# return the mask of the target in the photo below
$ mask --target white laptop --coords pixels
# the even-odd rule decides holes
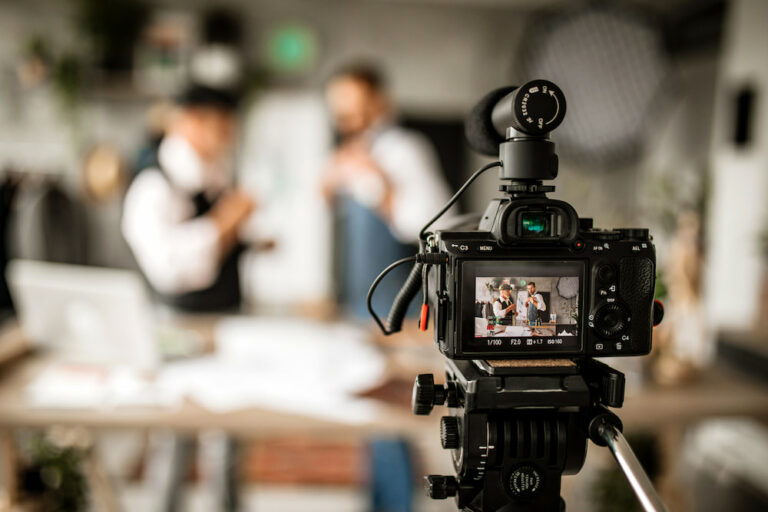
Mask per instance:
[[[156,345],[154,325],[148,292],[142,278],[134,271],[49,263],[29,260],[14,260],[7,265],[7,280],[23,331],[32,343],[50,349],[60,359],[71,362],[92,363],[124,366],[144,370],[154,369],[160,363],[160,353]]]

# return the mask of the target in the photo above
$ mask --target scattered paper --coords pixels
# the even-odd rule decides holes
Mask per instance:
[[[385,360],[379,352],[369,344],[367,331],[345,324],[328,324],[293,318],[277,319],[244,318],[237,317],[221,321],[216,330],[216,355],[166,365],[160,375],[157,384],[165,392],[189,396],[211,411],[225,412],[252,407],[266,408],[342,422],[359,424],[374,420],[378,405],[374,400],[358,398],[355,394],[380,384],[385,368]]]
[[[25,392],[28,405],[37,408],[74,409],[98,409],[118,407],[173,407],[180,404],[180,396],[159,392],[153,381],[129,368],[111,367],[103,365],[57,362],[49,365],[27,386]]]
[[[39,408],[93,409],[117,407],[176,407],[188,396],[212,412],[221,413],[250,408],[265,408],[358,425],[375,420],[379,405],[375,400],[360,398],[356,394],[378,385],[383,377],[386,363],[382,355],[369,343],[367,330],[346,324],[328,324],[292,318],[276,319],[234,317],[221,321],[215,332],[217,349],[213,355],[167,363],[160,368],[153,380],[129,369],[55,362],[47,368],[25,389],[30,406]]]

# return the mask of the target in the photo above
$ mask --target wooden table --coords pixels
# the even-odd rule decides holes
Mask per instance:
[[[25,389],[52,360],[43,354],[31,352],[20,330],[11,326],[0,331],[0,372],[0,481],[0,507],[4,511],[4,502],[14,503],[16,458],[14,430],[55,426],[70,427],[92,431],[123,430],[144,431],[160,429],[186,434],[209,430],[222,431],[240,439],[253,439],[296,436],[331,441],[363,440],[377,435],[437,438],[439,415],[418,418],[410,412],[410,408],[381,402],[376,417],[367,424],[349,424],[272,410],[253,408],[225,413],[211,412],[188,398],[180,407],[124,407],[104,409],[61,409],[30,407],[25,398]],[[411,376],[420,371],[439,371],[442,363],[441,356],[426,343],[424,337],[414,346],[400,336],[392,339],[382,347],[389,361],[388,375],[396,377]],[[86,470],[96,498],[103,510],[119,510],[116,495],[94,452],[90,450]],[[186,322],[186,326],[199,332],[211,346],[212,323],[217,318],[210,317]]]
[[[348,439],[350,435],[365,436],[375,433],[405,433],[431,426],[434,422],[427,418],[414,416],[408,409],[382,403],[380,414],[370,424],[354,425],[276,411],[256,408],[223,413],[214,413],[187,399],[179,408],[169,409],[158,407],[145,408],[123,407],[104,409],[47,409],[27,406],[24,396],[24,389],[50,361],[45,358],[31,356],[23,359],[4,371],[0,379],[0,428],[45,427],[53,425],[74,426],[97,429],[147,429],[162,428],[185,432],[213,429],[248,438],[269,437],[276,435],[308,434]]]
[[[31,408],[25,403],[23,390],[48,362],[43,356],[27,355],[11,365],[0,366],[0,432],[9,432],[21,428],[41,428],[57,425],[69,426],[95,430],[114,429],[170,429],[181,432],[192,432],[210,429],[222,430],[238,437],[253,439],[297,435],[337,439],[363,438],[375,434],[398,434],[423,437],[432,436],[437,439],[437,422],[442,413],[439,409],[429,417],[416,417],[406,408],[382,404],[380,413],[372,422],[362,425],[351,425],[281,412],[256,408],[226,413],[214,413],[189,400],[174,410],[158,408],[118,408],[106,410],[68,410]],[[682,425],[715,416],[747,416],[768,422],[768,389],[759,382],[749,380],[727,368],[715,366],[701,375],[699,379],[683,386],[671,387],[650,386],[640,390],[629,389],[624,407],[615,411],[621,418],[627,431],[679,432]],[[392,360],[401,360],[399,373],[414,375],[421,371],[432,371],[442,381],[440,367],[443,361],[431,344],[428,333],[414,347],[403,339],[392,338],[384,348]],[[408,367],[409,362],[421,358]]]
[[[614,411],[622,418],[626,429],[641,429],[655,431],[674,424],[686,424],[716,416],[745,416],[768,422],[768,388],[759,382],[747,379],[743,375],[724,367],[716,365],[707,370],[696,380],[690,383],[673,387],[650,386],[634,394],[630,388],[623,407]]]

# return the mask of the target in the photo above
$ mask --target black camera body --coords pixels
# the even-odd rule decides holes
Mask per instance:
[[[579,219],[571,206],[561,201],[535,198],[515,200],[505,199],[492,202],[477,230],[437,231],[430,240],[431,249],[447,255],[447,264],[434,267],[435,290],[430,297],[435,313],[435,341],[441,352],[450,359],[503,359],[532,357],[623,356],[645,355],[650,352],[653,317],[653,301],[655,277],[655,250],[647,229],[593,229],[591,219]],[[498,322],[499,318],[492,312],[495,290],[491,291],[487,301],[478,300],[478,291],[502,281],[519,291],[515,299],[515,318],[510,322]],[[526,320],[520,304],[529,293],[525,284],[535,280],[539,290],[546,289],[547,301],[537,323]]]

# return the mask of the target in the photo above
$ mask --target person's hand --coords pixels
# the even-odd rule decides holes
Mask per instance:
[[[265,252],[274,250],[277,246],[276,239],[266,239],[262,240],[251,246],[254,250]]]
[[[208,214],[215,224],[219,232],[220,242],[222,249],[222,253],[226,253],[237,241],[237,232],[241,225],[245,222],[256,206],[252,197],[238,189],[226,193],[221,196]]]
[[[224,230],[232,226],[238,226],[244,222],[255,208],[255,202],[249,195],[240,190],[233,190],[223,194],[215,204],[211,210],[210,214],[218,225]]]
[[[320,184],[322,196],[329,202],[331,201],[343,182],[343,169],[338,163],[337,155],[338,151],[336,151],[331,157],[323,173]]]
[[[515,305],[513,304],[505,308],[505,313],[509,313],[511,311],[515,309]]]
[[[389,216],[392,198],[392,187],[388,177],[372,157],[369,145],[365,140],[359,138],[347,142],[335,151],[330,161],[322,183],[322,191],[325,198],[329,201],[341,188],[364,184],[368,179],[368,186],[372,178],[383,186],[382,196],[378,208],[385,217]]]
[[[334,156],[334,161],[335,165],[343,169],[347,174],[364,173],[370,173],[384,175],[371,155],[370,145],[361,139],[356,139],[346,143],[338,149]]]

